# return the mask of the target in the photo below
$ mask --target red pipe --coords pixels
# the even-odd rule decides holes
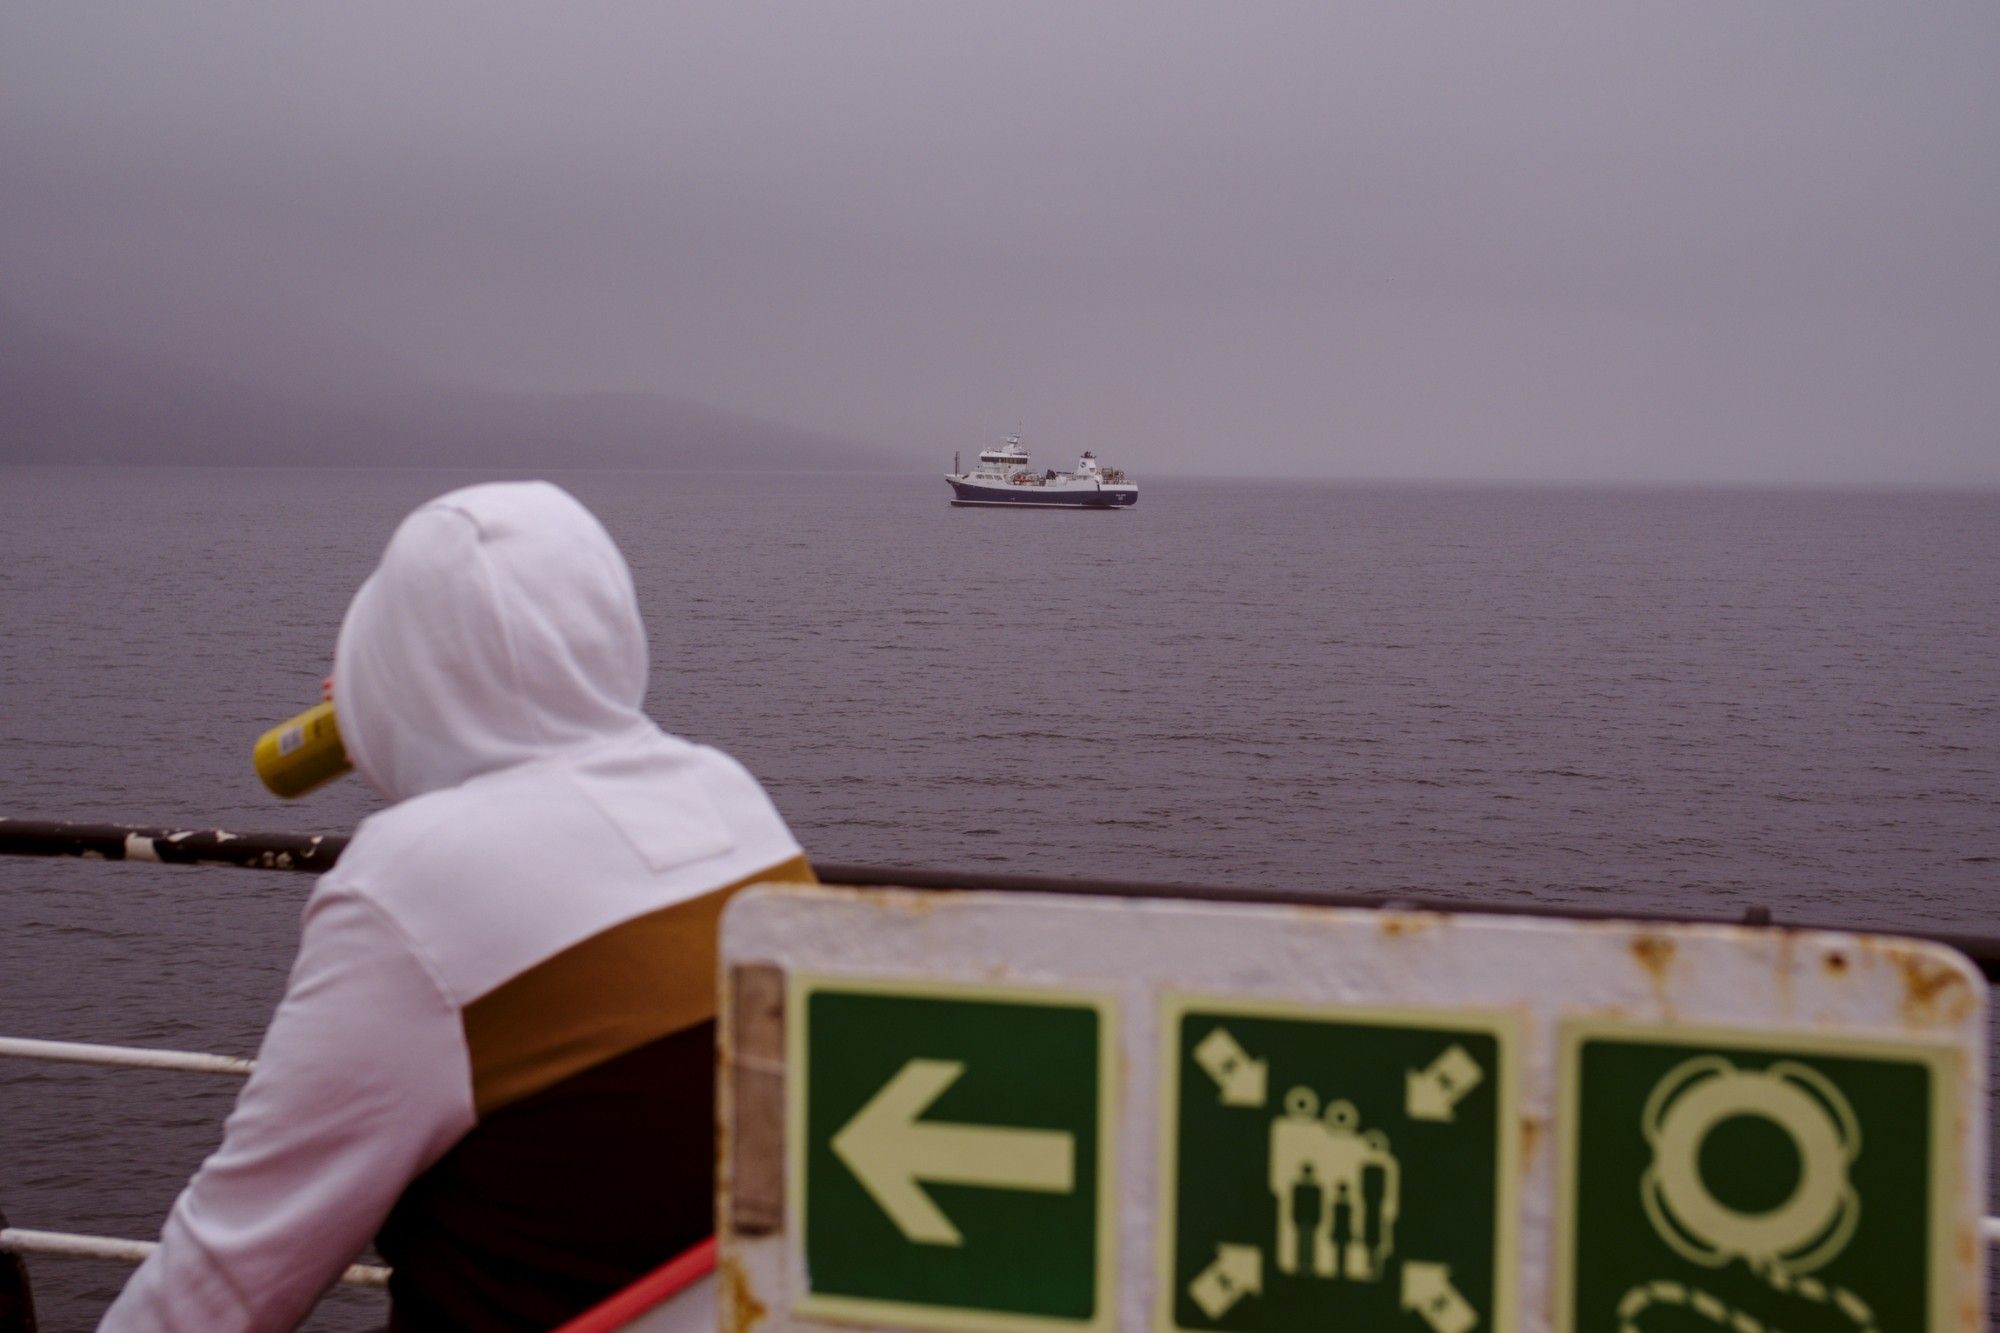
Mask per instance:
[[[712,1236],[601,1303],[559,1327],[554,1333],[613,1333],[639,1317],[656,1309],[714,1271],[716,1263],[716,1241]]]

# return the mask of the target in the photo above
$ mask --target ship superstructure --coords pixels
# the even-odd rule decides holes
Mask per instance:
[[[1035,470],[1018,434],[998,446],[981,450],[974,468],[964,472],[955,454],[953,472],[946,477],[953,491],[953,506],[1031,506],[1098,509],[1124,508],[1136,505],[1139,487],[1120,470],[1102,467],[1093,451],[1085,450],[1073,471]]]

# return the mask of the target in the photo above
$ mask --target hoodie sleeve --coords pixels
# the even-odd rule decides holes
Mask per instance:
[[[409,1181],[441,1157],[474,1123],[467,1055],[458,1010],[394,922],[369,898],[328,878],[306,914],[300,950],[284,997],[263,1040],[254,1071],[226,1124],[223,1142],[181,1193],[165,1224],[159,1250],[136,1272],[99,1327],[114,1331],[210,1333],[293,1328],[373,1237]]]

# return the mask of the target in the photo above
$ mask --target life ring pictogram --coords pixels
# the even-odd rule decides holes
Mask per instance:
[[[1761,1071],[1741,1069],[1719,1056],[1702,1056],[1677,1066],[1653,1089],[1641,1122],[1654,1156],[1640,1184],[1645,1214],[1663,1240],[1688,1260],[1713,1268],[1741,1258],[1754,1267],[1804,1274],[1826,1264],[1846,1246],[1859,1222],[1859,1203],[1847,1171],[1861,1147],[1860,1123],[1843,1095],[1825,1076],[1802,1064],[1782,1060]],[[1710,1133],[1726,1120],[1741,1116],[1763,1118],[1789,1136],[1798,1153],[1799,1177],[1786,1200],[1766,1212],[1747,1212],[1721,1201],[1703,1178],[1699,1155]]]

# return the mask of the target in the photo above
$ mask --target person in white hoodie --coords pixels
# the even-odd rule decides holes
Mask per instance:
[[[554,1326],[707,1236],[712,1226],[715,932],[722,905],[736,888],[763,880],[811,880],[808,861],[757,781],[728,755],[665,734],[642,714],[648,655],[629,570],[608,534],[581,504],[552,484],[477,485],[439,497],[408,516],[350,605],[337,642],[332,690],[341,734],[358,771],[395,805],[366,819],[308,901],[298,959],[222,1141],[172,1207],[158,1251],[137,1271],[103,1320],[103,1329],[212,1333],[293,1328],[370,1239],[393,1266],[391,1329],[540,1329]]]

